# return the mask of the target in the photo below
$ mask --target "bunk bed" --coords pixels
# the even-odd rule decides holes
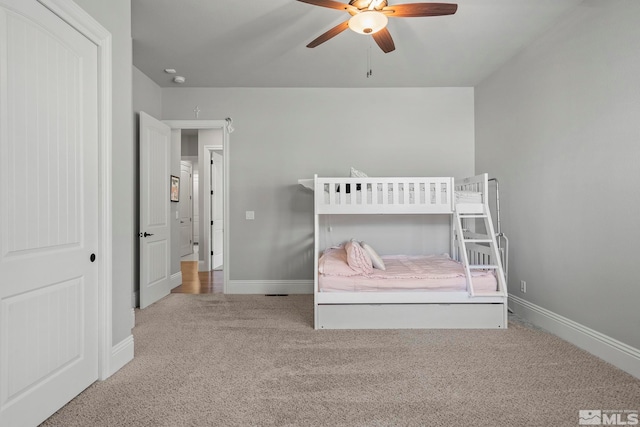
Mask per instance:
[[[400,177],[386,178],[360,177],[328,178],[315,176],[313,180],[299,180],[300,184],[314,190],[314,220],[315,250],[314,277],[314,328],[319,329],[453,328],[507,328],[507,287],[488,203],[488,177],[484,175],[459,180],[449,177]],[[449,215],[451,225],[449,253],[418,256],[398,255],[378,256],[372,248],[365,248],[357,241],[348,241],[333,247],[320,247],[320,232],[331,215]],[[368,256],[364,263],[384,263],[387,270],[353,267],[357,257]]]

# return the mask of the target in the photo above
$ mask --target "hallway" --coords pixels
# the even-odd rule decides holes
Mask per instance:
[[[181,262],[182,284],[171,290],[171,293],[203,294],[214,293],[223,293],[224,289],[223,285],[224,279],[223,270],[217,270],[206,272],[198,272],[198,246],[196,243],[193,254],[182,257]]]
[[[198,272],[198,261],[181,261],[182,284],[171,290],[172,293],[205,294],[210,293],[223,293],[223,271],[219,270],[207,272]]]

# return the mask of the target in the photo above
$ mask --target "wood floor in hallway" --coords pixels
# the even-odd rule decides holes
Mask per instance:
[[[182,284],[171,291],[173,293],[203,294],[212,293],[223,293],[223,271],[198,272],[198,261],[181,261]]]

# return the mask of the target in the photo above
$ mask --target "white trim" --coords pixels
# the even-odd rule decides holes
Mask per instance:
[[[99,240],[98,315],[98,357],[99,380],[107,379],[116,370],[111,367],[113,362],[112,343],[112,240],[112,160],[111,156],[112,148],[112,36],[105,28],[72,0],[37,0],[42,4],[90,40],[96,44],[98,52],[98,112],[99,176]]]
[[[227,122],[224,120],[163,120],[164,124],[165,123],[173,129],[209,129],[220,128],[226,130],[226,126]]]
[[[224,259],[223,278],[223,292],[228,293],[227,285],[230,281],[231,260],[230,241],[230,172],[230,135],[228,127],[225,125],[223,135],[223,181],[224,189],[223,202],[224,206],[223,231],[223,255]]]
[[[182,271],[175,273],[170,276],[170,289],[174,289],[176,287],[181,285],[182,283]]]
[[[225,283],[225,293],[234,294],[313,294],[313,280],[232,280]],[[225,265],[225,271],[227,270]]]
[[[516,296],[510,294],[509,297],[514,313],[536,325],[579,347],[640,379],[640,350],[592,329]]]
[[[111,351],[111,366],[112,370],[110,376],[116,372],[128,363],[133,360],[134,356],[134,339],[133,335],[130,335],[114,346]]]
[[[135,308],[131,308],[131,328],[132,330],[135,326]]]
[[[225,267],[223,271],[224,293],[228,293],[228,289],[230,266],[230,205],[229,201],[230,197],[230,140],[228,128],[228,124],[226,120],[162,120],[173,129],[223,129],[223,143],[222,147],[223,155],[224,207],[223,230],[223,245],[224,261]],[[206,271],[207,262],[204,263],[204,269],[201,261],[199,263],[199,271]],[[205,242],[198,242],[202,251],[205,249]],[[202,185],[202,179],[199,179],[199,185]],[[199,203],[204,203],[204,200],[200,200]],[[204,173],[199,170],[199,175]],[[202,223],[207,225],[206,221]]]

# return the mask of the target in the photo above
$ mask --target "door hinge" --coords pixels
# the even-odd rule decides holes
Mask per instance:
[[[212,219],[211,224],[212,225],[214,225],[214,221]]]
[[[214,254],[212,250],[211,252],[211,256],[215,255]]]
[[[213,189],[212,191],[211,189],[211,195],[215,194],[214,193]]]
[[[214,163],[213,159],[212,161],[211,159],[210,164],[213,165]]]

